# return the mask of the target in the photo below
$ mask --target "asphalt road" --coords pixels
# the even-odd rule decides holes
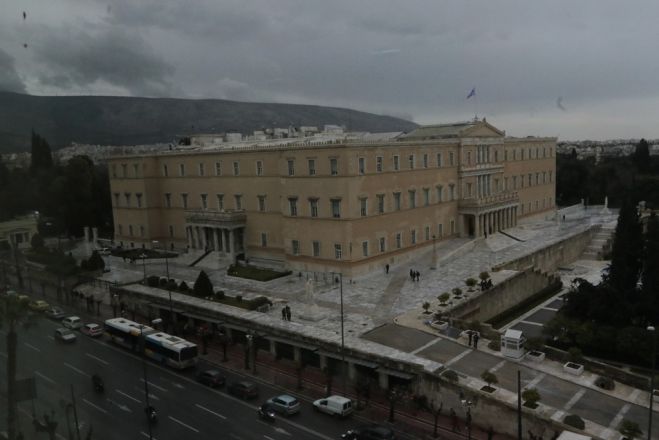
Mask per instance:
[[[60,324],[43,318],[35,327],[19,330],[18,367],[19,377],[35,376],[38,399],[33,403],[39,416],[52,411],[59,424],[57,430],[58,438],[68,439],[67,412],[69,419],[68,426],[75,429],[72,407],[72,391],[75,396],[76,408],[82,439],[92,425],[95,439],[148,438],[148,426],[144,412],[145,398],[142,361],[138,356],[101,338],[93,339],[78,332],[76,343],[64,345],[54,340],[53,332]],[[188,438],[209,439],[263,439],[267,440],[300,439],[333,439],[360,422],[351,419],[341,420],[313,412],[311,403],[302,401],[302,413],[288,418],[278,417],[274,424],[263,422],[256,415],[256,406],[266,399],[283,392],[265,384],[259,384],[260,397],[252,401],[243,401],[227,394],[224,389],[214,390],[194,381],[194,370],[180,373],[147,361],[147,368],[150,402],[158,411],[158,421],[153,427],[153,438],[160,440]],[[105,393],[99,394],[92,389],[91,376],[95,373],[101,375],[105,383]],[[0,369],[4,376],[6,369],[6,348],[3,332],[0,347]],[[32,413],[32,401],[20,403],[21,414],[26,415]],[[232,372],[224,371],[228,382],[242,378]],[[34,433],[33,427],[26,427],[23,419],[23,431]],[[4,383],[0,391],[6,393]]]

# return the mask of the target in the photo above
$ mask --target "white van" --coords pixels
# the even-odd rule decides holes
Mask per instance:
[[[67,328],[74,330],[79,329],[83,324],[81,318],[80,318],[76,316],[71,316],[64,318],[62,321],[62,325]]]
[[[313,404],[315,410],[336,416],[345,417],[353,412],[353,407],[351,399],[337,395],[333,395],[328,397],[314,401]]]

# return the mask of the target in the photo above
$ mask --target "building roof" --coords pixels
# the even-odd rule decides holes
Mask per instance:
[[[476,120],[443,124],[438,124],[422,126],[398,138],[405,140],[417,140],[440,139],[464,137],[469,135],[472,129],[484,127],[490,130],[493,136],[501,136],[505,134],[488,123],[484,120]]]

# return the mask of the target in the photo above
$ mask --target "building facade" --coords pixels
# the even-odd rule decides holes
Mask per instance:
[[[512,138],[483,120],[471,122],[425,126],[406,134],[337,134],[293,140],[277,140],[188,147],[155,154],[113,157],[109,163],[116,242],[128,247],[148,246],[155,240],[168,247],[212,250],[232,260],[241,254],[252,262],[271,262],[298,271],[362,273],[402,261],[436,241],[454,236],[480,237],[515,225],[520,218],[555,209],[555,166],[556,138]]]

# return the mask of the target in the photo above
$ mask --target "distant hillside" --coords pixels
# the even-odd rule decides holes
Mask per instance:
[[[195,100],[189,99],[90,96],[86,97],[43,97],[4,92],[0,92],[0,152],[24,151],[29,149],[32,128],[48,140],[54,149],[66,146],[72,142],[105,145],[130,145],[169,142],[177,135],[234,131],[249,133],[259,128],[298,126],[321,126],[325,124],[346,125],[350,130],[375,132],[392,131],[408,131],[416,127],[415,123],[406,120],[340,108],[307,105],[240,102],[214,99]]]

